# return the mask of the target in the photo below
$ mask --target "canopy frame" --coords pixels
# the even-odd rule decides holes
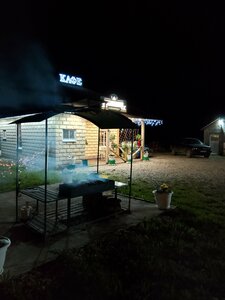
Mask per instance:
[[[40,122],[45,120],[45,167],[44,174],[45,172],[44,185],[44,236],[46,239],[47,233],[47,191],[48,171],[47,173],[48,165],[48,155],[47,151],[48,139],[48,118],[49,118],[66,111],[51,111],[22,117],[11,123],[17,125],[17,132],[16,159],[17,163],[16,168],[16,221],[18,221],[19,209],[18,204],[20,191],[19,172],[19,137],[18,128],[19,124],[23,123],[36,122]],[[97,174],[99,171],[99,146],[100,138],[99,136],[100,128],[105,129],[109,127],[112,128],[125,128],[121,126],[127,126],[132,129],[132,149],[133,147],[133,141],[134,137],[133,130],[138,127],[131,120],[119,113],[110,111],[88,109],[83,111],[76,111],[73,107],[71,110],[67,109],[66,113],[71,113],[86,119],[93,123],[99,127],[98,134],[98,147],[97,170]],[[128,207],[127,212],[131,214],[131,197],[132,175],[132,170],[133,158],[131,154],[130,169],[130,173],[128,187],[129,185],[129,192]],[[105,124],[106,120],[110,117],[111,118],[109,123]],[[121,120],[121,123],[118,123],[118,120]]]

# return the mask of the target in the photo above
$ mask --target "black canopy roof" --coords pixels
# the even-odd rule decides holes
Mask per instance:
[[[116,128],[123,129],[128,128],[133,129],[138,128],[136,124],[131,121],[131,120],[120,113],[115,111],[107,110],[91,110],[87,111],[83,111],[77,112],[75,114],[88,120],[93,123],[97,126],[102,129],[111,129]]]
[[[109,110],[93,109],[77,109],[73,107],[66,106],[62,106],[60,112],[60,109],[53,111],[46,112],[22,117],[11,123],[14,124],[33,122],[39,122],[54,116],[61,113],[71,113],[77,116],[84,118],[88,120],[97,126],[102,129],[109,129],[116,128],[121,129],[125,128],[134,129],[139,127],[128,118],[118,112]]]

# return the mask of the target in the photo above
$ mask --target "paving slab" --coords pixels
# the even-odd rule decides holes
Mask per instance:
[[[43,236],[38,235],[29,229],[24,223],[16,222],[15,199],[15,193],[12,192],[0,194],[0,210],[1,214],[0,223],[0,234],[9,237],[11,241],[11,244],[7,250],[3,274],[6,274],[12,277],[27,272],[36,267],[56,258],[59,252],[66,249],[79,248],[102,236],[121,228],[125,228],[137,224],[145,218],[150,218],[158,215],[163,212],[158,209],[154,203],[150,203],[146,201],[135,199],[131,199],[130,204],[130,211],[124,210],[106,217],[103,217],[93,221],[70,226],[65,232],[43,239]],[[125,204],[128,203],[128,198],[119,196]]]

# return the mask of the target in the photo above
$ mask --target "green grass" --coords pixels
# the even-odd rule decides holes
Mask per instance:
[[[144,219],[138,224],[129,228],[116,231],[80,249],[59,252],[57,259],[16,278],[5,275],[0,283],[1,299],[43,299],[56,299],[109,300],[118,299],[141,300],[145,299],[176,300],[220,300],[225,299],[225,203],[224,188],[211,185],[196,179],[189,180],[177,178],[173,183],[174,192],[172,203],[176,208],[165,212],[156,218]],[[132,195],[153,201],[152,191],[155,186],[143,181],[136,182],[132,181]],[[120,193],[128,193],[128,188],[120,188]],[[114,177],[110,179],[125,181],[125,178]]]
[[[214,221],[206,221],[198,218],[195,214],[180,208],[166,213],[159,217],[144,221],[127,229],[119,230],[80,249],[60,252],[57,259],[22,276],[12,279],[7,279],[0,284],[3,299],[13,296],[11,299],[122,299],[185,299],[224,299],[225,288],[224,284],[225,268],[225,244],[224,227]]]
[[[11,191],[16,189],[16,164],[12,161],[0,160],[0,193],[2,192],[6,192]],[[20,165],[18,169],[18,175],[20,184],[20,188],[33,187],[40,185],[43,185],[45,182],[45,174],[44,170],[28,171],[25,167]],[[47,183],[52,184],[60,181],[60,177],[59,172],[55,171],[48,171]]]

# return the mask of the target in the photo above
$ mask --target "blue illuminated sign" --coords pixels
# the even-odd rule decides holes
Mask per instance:
[[[82,84],[82,78],[74,76],[70,76],[65,74],[59,74],[60,78],[60,82],[74,85],[82,86],[83,82]]]

